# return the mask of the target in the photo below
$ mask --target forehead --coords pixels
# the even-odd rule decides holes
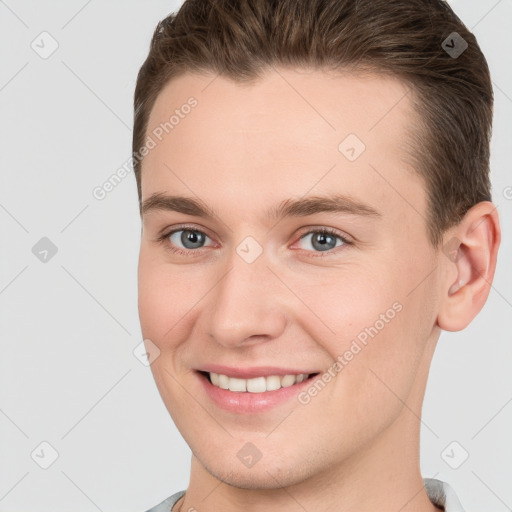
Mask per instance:
[[[316,70],[281,69],[269,71],[260,79],[249,84],[236,83],[222,76],[185,74],[169,82],[159,95],[151,112],[147,133],[156,144],[142,162],[142,200],[155,192],[168,191],[200,195],[201,199],[214,206],[227,205],[237,197],[246,197],[245,206],[263,209],[277,201],[293,196],[334,191],[364,198],[375,205],[391,201],[398,206],[406,200],[421,209],[425,201],[423,186],[411,167],[407,146],[408,136],[418,117],[411,105],[409,86],[394,78],[372,74],[363,75],[339,71],[334,74]]]

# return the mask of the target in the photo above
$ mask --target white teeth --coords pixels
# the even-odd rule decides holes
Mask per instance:
[[[308,378],[308,374],[291,375],[279,376],[275,375],[264,377],[259,377],[248,379],[235,378],[220,374],[209,372],[211,383],[215,386],[235,392],[245,392],[260,393],[268,391],[278,390],[282,387],[288,387],[301,382]]]
[[[281,385],[281,380],[279,376],[267,376],[266,379],[266,390],[269,391],[280,389]]]
[[[219,383],[219,375],[217,374],[212,372],[211,374],[210,372],[210,377],[212,384],[214,384],[216,386],[220,386]]]
[[[219,374],[218,377],[218,382],[219,380],[218,386],[223,389],[229,389],[229,378],[228,376]]]
[[[264,392],[267,390],[266,383],[266,378],[264,377],[259,377],[257,378],[248,379],[247,382],[247,390],[248,392],[259,393]]]
[[[288,387],[292,385],[296,382],[296,376],[294,375],[286,375],[281,378],[281,386],[284,387]]]
[[[230,391],[241,392],[245,392],[247,388],[247,380],[245,379],[233,378],[229,378],[229,389]]]

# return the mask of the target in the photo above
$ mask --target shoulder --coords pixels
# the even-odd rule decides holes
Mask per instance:
[[[166,499],[157,505],[146,511],[147,512],[170,512],[172,508],[181,497],[185,494],[185,490],[176,493]]]
[[[441,508],[446,512],[465,512],[453,488],[447,483],[438,479],[428,478],[423,478],[425,489],[430,500],[433,504]]]

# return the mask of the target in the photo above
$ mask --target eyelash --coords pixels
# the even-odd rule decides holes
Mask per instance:
[[[206,233],[191,226],[184,225],[164,233],[156,239],[157,242],[165,245],[166,249],[178,255],[189,256],[200,251],[197,249],[183,249],[172,246],[168,239],[173,234],[180,231],[190,231],[202,234],[210,238]],[[314,229],[307,231],[300,235],[299,240],[311,234],[317,234],[330,235],[341,240],[344,243],[340,246],[326,251],[314,251],[304,250],[309,253],[313,253],[311,257],[324,257],[329,256],[345,245],[353,245],[353,242],[340,234],[339,232],[332,228],[323,227],[318,229]]]

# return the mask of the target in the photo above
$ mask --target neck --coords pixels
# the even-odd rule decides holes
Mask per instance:
[[[419,419],[405,407],[402,414],[383,434],[379,439],[357,454],[357,460],[347,460],[335,467],[326,468],[324,472],[292,486],[270,489],[243,489],[222,482],[210,474],[196,457],[192,457],[190,484],[185,495],[175,509],[180,511],[197,510],[204,512],[240,512],[267,512],[274,509],[283,512],[295,512],[301,509],[309,511],[336,512],[439,512],[429,499],[425,491],[419,467]],[[412,426],[416,435],[404,437],[403,432],[412,432]]]

